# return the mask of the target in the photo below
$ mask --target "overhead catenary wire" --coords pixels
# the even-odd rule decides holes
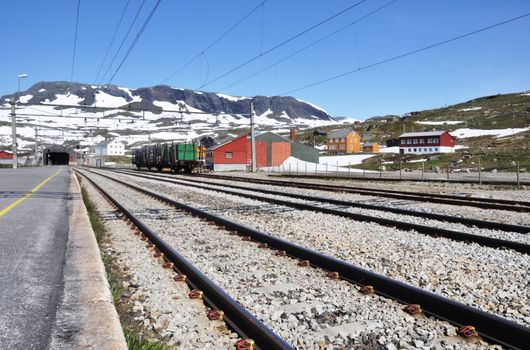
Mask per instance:
[[[227,35],[231,32],[250,16],[266,3],[269,0],[262,0],[259,4],[241,18],[212,42],[205,48],[171,74],[165,79],[160,83],[162,84],[166,83],[175,77],[192,63],[202,56],[204,53],[215,45]]]
[[[150,21],[160,4],[162,0],[157,0],[157,1],[143,25],[132,43],[129,48],[116,70],[109,80],[107,84],[111,84],[114,78],[121,68],[123,64],[127,59],[129,55],[130,54],[142,35]]]
[[[226,86],[216,92],[221,92],[226,90],[263,72],[273,67],[277,67],[277,65],[297,55],[321,42],[345,30],[363,20],[373,15],[387,7],[398,1],[399,0],[393,0],[371,11],[365,15],[349,23],[311,43],[298,50],[263,68],[242,78],[231,84]]]
[[[76,52],[77,40],[78,28],[79,20],[80,4],[81,0],[78,0],[77,3],[76,20],[75,25],[74,40],[73,47],[73,51],[71,67],[70,82],[74,81],[73,80],[75,62]]]
[[[489,30],[524,18],[530,16],[530,12],[519,16],[485,27],[463,34],[417,49],[370,64],[339,74],[308,84],[302,86],[285,92],[279,95],[283,96],[331,81],[337,79],[350,75],[354,73],[388,63],[405,57],[431,49],[440,46]]]
[[[113,58],[107,67],[104,73],[101,77],[99,81],[100,85],[104,80],[113,65],[121,50],[133,27],[144,5],[146,0],[142,0],[142,1],[124,37],[118,49],[113,57]]]
[[[303,35],[315,29],[337,17],[347,12],[369,0],[361,0],[356,3],[352,5],[317,23],[289,38],[270,48],[264,52],[257,55],[247,60],[235,67],[213,79],[200,87],[203,88],[217,81],[251,63],[262,57],[294,40]]]
[[[130,2],[130,0],[127,0],[125,7],[124,7],[115,30],[107,48],[103,59],[100,65],[96,76],[94,80],[95,84],[97,82],[104,64],[105,63],[111,48],[114,42],[123,19]]]

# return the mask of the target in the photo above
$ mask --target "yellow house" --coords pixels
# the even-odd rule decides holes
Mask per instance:
[[[359,134],[352,130],[346,129],[342,129],[331,132],[328,136],[327,149],[328,153],[357,153],[361,151],[360,138]]]

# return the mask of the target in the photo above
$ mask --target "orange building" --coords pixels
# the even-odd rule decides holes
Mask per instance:
[[[361,151],[360,137],[359,134],[352,130],[346,129],[342,129],[331,132],[328,136],[327,149],[328,153],[357,153]]]
[[[378,153],[379,151],[379,147],[378,143],[374,143],[368,142],[370,143],[365,143],[362,148],[364,153]]]

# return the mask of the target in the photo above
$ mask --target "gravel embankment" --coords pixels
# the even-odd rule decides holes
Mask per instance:
[[[187,295],[189,288],[185,283],[178,283],[173,281],[174,272],[162,268],[160,262],[155,259],[152,253],[145,247],[145,243],[132,233],[131,229],[117,216],[115,211],[87,181],[83,181],[83,187],[87,188],[91,199],[95,205],[98,212],[102,217],[112,243],[103,253],[115,256],[123,270],[127,272],[130,281],[124,283],[124,294],[133,306],[132,310],[135,315],[135,321],[167,340],[169,344],[180,349],[233,349],[238,335],[228,330],[223,322],[207,320],[207,309],[202,301],[189,299]]]
[[[246,190],[235,189],[224,187],[220,184],[214,185],[208,184],[212,189],[219,188],[217,189],[233,191],[243,194],[255,194],[267,198],[280,199],[298,203],[302,203],[345,211],[358,214],[400,221],[432,227],[435,227],[478,235],[530,244],[530,235],[513,232],[508,232],[496,230],[491,230],[482,228],[470,227],[463,224],[453,223],[412,216],[410,216],[376,210],[351,207],[347,206],[342,206],[312,201],[266,194],[255,192],[250,188]],[[260,188],[295,194],[301,193],[289,188],[287,189],[284,188],[280,189],[269,186]],[[192,185],[196,183],[179,179],[179,181]],[[329,194],[326,198],[332,198]]]
[[[405,348],[428,349],[492,349],[501,347],[481,343],[471,344],[456,336],[454,327],[444,322],[424,317],[415,319],[402,311],[403,305],[377,296],[367,296],[358,292],[358,287],[343,281],[329,281],[322,270],[299,266],[292,258],[275,256],[271,250],[258,248],[256,242],[247,242],[221,229],[169,207],[105,178],[90,174],[94,180],[157,232],[217,284],[293,346],[302,349],[389,349]]]
[[[273,235],[352,263],[357,265],[478,308],[488,312],[492,312],[524,325],[530,325],[530,290],[529,285],[530,257],[513,251],[488,248],[473,244],[467,244],[442,238],[433,238],[413,232],[403,231],[370,223],[365,223],[325,214],[302,211],[211,191],[196,189],[118,174],[113,174],[118,177],[192,205],[206,209]]]
[[[287,187],[288,186],[277,186],[239,182],[226,180],[212,179],[209,178],[202,181],[223,184],[227,184],[280,191],[295,194],[300,193],[313,196],[343,200],[392,207],[457,216],[522,225],[530,226],[530,215],[523,213],[499,210],[484,209],[472,207],[433,203],[404,200],[357,194],[340,192],[332,193],[334,192]],[[526,201],[530,201],[530,193],[527,193]]]
[[[519,191],[512,187],[489,185],[485,185],[458,183],[432,182],[411,181],[393,182],[362,180],[330,179],[326,180],[322,179],[300,178],[290,178],[275,176],[269,176],[264,173],[249,173],[239,172],[235,176],[246,178],[270,179],[288,182],[291,181],[297,182],[318,183],[332,185],[357,187],[403,191],[408,191],[428,193],[435,193],[487,198],[494,198],[511,200],[530,201],[530,188],[523,186]],[[224,174],[214,174],[211,175],[218,175],[220,179]]]

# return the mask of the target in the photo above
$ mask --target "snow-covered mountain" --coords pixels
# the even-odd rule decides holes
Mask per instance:
[[[163,85],[146,88],[131,89],[115,86],[104,87],[87,84],[63,82],[40,82],[25,91],[1,97],[0,122],[0,145],[10,145],[10,131],[9,102],[13,97],[21,103],[17,107],[17,133],[21,136],[19,142],[23,147],[34,143],[35,126],[38,128],[40,142],[53,143],[76,140],[86,145],[96,143],[110,137],[118,138],[130,145],[152,140],[189,140],[204,136],[220,138],[234,136],[240,133],[249,126],[250,102],[254,103],[257,128],[263,130],[285,131],[292,127],[301,129],[310,127],[340,124],[321,108],[310,103],[298,100],[292,97],[272,96],[238,97],[206,92],[175,88]],[[86,107],[110,107],[116,109],[106,110]],[[129,106],[129,110],[117,109]],[[72,107],[59,107],[50,105],[60,105]],[[148,110],[143,112],[138,109]]]

